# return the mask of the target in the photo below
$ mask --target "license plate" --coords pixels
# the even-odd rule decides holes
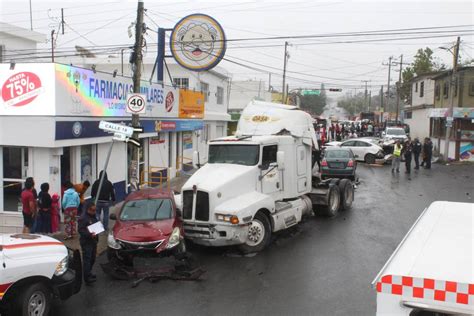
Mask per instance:
[[[331,162],[330,164],[329,162],[329,167],[332,168],[336,168],[340,169],[345,167],[343,162]]]

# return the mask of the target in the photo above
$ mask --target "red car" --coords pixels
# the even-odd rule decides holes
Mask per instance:
[[[152,255],[165,256],[174,255],[175,257],[186,252],[184,237],[183,223],[180,210],[177,210],[173,192],[160,189],[148,188],[131,193],[125,200],[118,214],[111,214],[109,219],[116,220],[113,229],[109,232],[108,239],[108,256],[109,262],[117,258],[119,262],[129,265],[133,265],[133,258],[138,255]]]

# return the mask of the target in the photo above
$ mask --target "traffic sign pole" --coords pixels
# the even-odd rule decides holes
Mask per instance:
[[[96,205],[97,205],[100,194],[104,180],[105,174],[107,169],[111,154],[114,142],[114,140],[112,140],[112,141],[109,148],[105,163],[104,162],[104,167],[101,174],[99,185],[94,202],[95,204]]]

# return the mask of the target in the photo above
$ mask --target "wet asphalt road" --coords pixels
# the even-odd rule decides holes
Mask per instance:
[[[112,280],[104,274],[96,264],[98,282],[91,286],[84,286],[79,294],[64,302],[55,302],[52,315],[274,315],[371,315],[375,313],[376,295],[371,286],[371,282],[419,215],[432,201],[441,200],[472,202],[471,198],[474,194],[474,165],[457,165],[445,166],[434,164],[432,170],[420,170],[409,180],[403,172],[392,176],[389,167],[370,167],[359,164],[358,171],[361,182],[356,191],[356,199],[352,209],[333,218],[311,217],[298,226],[275,237],[270,247],[263,252],[252,257],[238,257],[232,249],[214,249],[194,247],[192,251],[207,272],[203,281],[160,281],[156,283],[144,282],[132,289],[129,282]],[[105,262],[105,256],[100,256],[99,262]]]

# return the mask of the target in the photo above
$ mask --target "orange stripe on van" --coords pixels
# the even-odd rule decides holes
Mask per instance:
[[[21,244],[5,245],[1,245],[0,247],[2,247],[4,249],[12,249],[25,248],[32,247],[47,246],[60,245],[64,245],[64,244],[58,241],[56,242],[50,241],[52,242],[46,242],[26,243]]]

